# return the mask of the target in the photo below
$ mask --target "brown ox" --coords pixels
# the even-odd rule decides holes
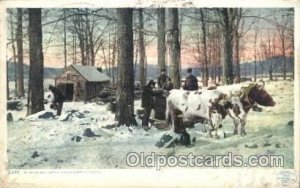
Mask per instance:
[[[250,110],[258,105],[265,106],[275,106],[275,102],[269,93],[264,89],[265,84],[263,81],[263,84],[252,83],[246,87],[242,87],[235,96],[238,96],[243,108],[242,111],[245,112],[243,115],[238,115],[241,117],[237,117],[237,116],[241,111],[240,107],[236,106],[236,108],[230,109],[229,110],[229,116],[233,119],[234,125],[234,134],[238,134],[239,131],[241,135],[245,135],[246,134],[245,127],[246,121],[246,117],[248,113]],[[220,86],[217,89],[224,92],[226,89],[228,92],[228,87],[229,87],[229,91],[231,86]],[[237,129],[240,127],[240,130]],[[232,92],[236,92],[238,91],[234,91]]]

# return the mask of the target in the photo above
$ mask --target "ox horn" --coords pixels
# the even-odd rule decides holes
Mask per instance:
[[[240,99],[241,98],[245,97],[246,93],[245,90],[242,90],[240,95]]]
[[[260,83],[261,81],[262,85],[259,85],[259,89],[264,89],[265,85],[265,83],[261,78]]]

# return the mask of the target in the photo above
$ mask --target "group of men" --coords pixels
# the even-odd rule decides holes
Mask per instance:
[[[149,82],[143,87],[142,102],[142,107],[144,108],[144,112],[143,116],[142,125],[145,130],[148,130],[149,119],[151,112],[155,107],[154,97],[163,97],[165,101],[164,93],[165,94],[166,94],[171,90],[175,87],[174,86],[170,77],[166,74],[166,70],[165,69],[161,69],[161,71],[160,75],[157,80],[157,82],[158,89],[154,89],[156,84],[155,80],[149,80]],[[54,95],[54,99],[50,107],[52,109],[57,110],[57,115],[60,116],[62,111],[63,103],[65,99],[65,98],[62,92],[57,88],[51,85],[50,84],[49,89],[53,94]],[[187,71],[188,75],[183,85],[183,89],[189,91],[198,90],[198,81],[196,77],[192,74],[192,69],[188,69]]]
[[[157,80],[157,83],[158,89],[154,89],[156,84],[153,80],[149,80],[149,82],[143,87],[142,102],[142,106],[144,109],[143,117],[142,121],[142,125],[145,130],[149,129],[148,123],[149,125],[149,120],[151,112],[155,107],[154,97],[164,97],[164,95],[174,88],[174,86],[171,79],[166,73],[165,69],[161,69],[161,71],[160,75]],[[190,91],[197,90],[199,89],[198,82],[197,78],[192,74],[192,69],[190,68],[186,70],[188,74],[183,85],[183,89],[186,90]]]

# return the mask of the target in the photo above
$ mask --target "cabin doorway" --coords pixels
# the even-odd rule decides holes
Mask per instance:
[[[73,101],[74,89],[74,84],[67,83],[66,86],[66,91],[65,95],[66,101]]]

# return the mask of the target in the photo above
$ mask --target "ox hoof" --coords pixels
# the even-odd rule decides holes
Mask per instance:
[[[238,131],[234,131],[233,134],[236,135],[238,134]]]
[[[213,136],[212,132],[208,132],[205,137],[208,138],[212,138]]]
[[[220,136],[219,135],[215,135],[214,138],[216,139],[220,139]]]
[[[150,128],[147,126],[142,126],[142,128],[146,131],[148,131]]]
[[[240,136],[241,135],[242,136],[246,136],[247,135],[246,132],[241,132]]]

